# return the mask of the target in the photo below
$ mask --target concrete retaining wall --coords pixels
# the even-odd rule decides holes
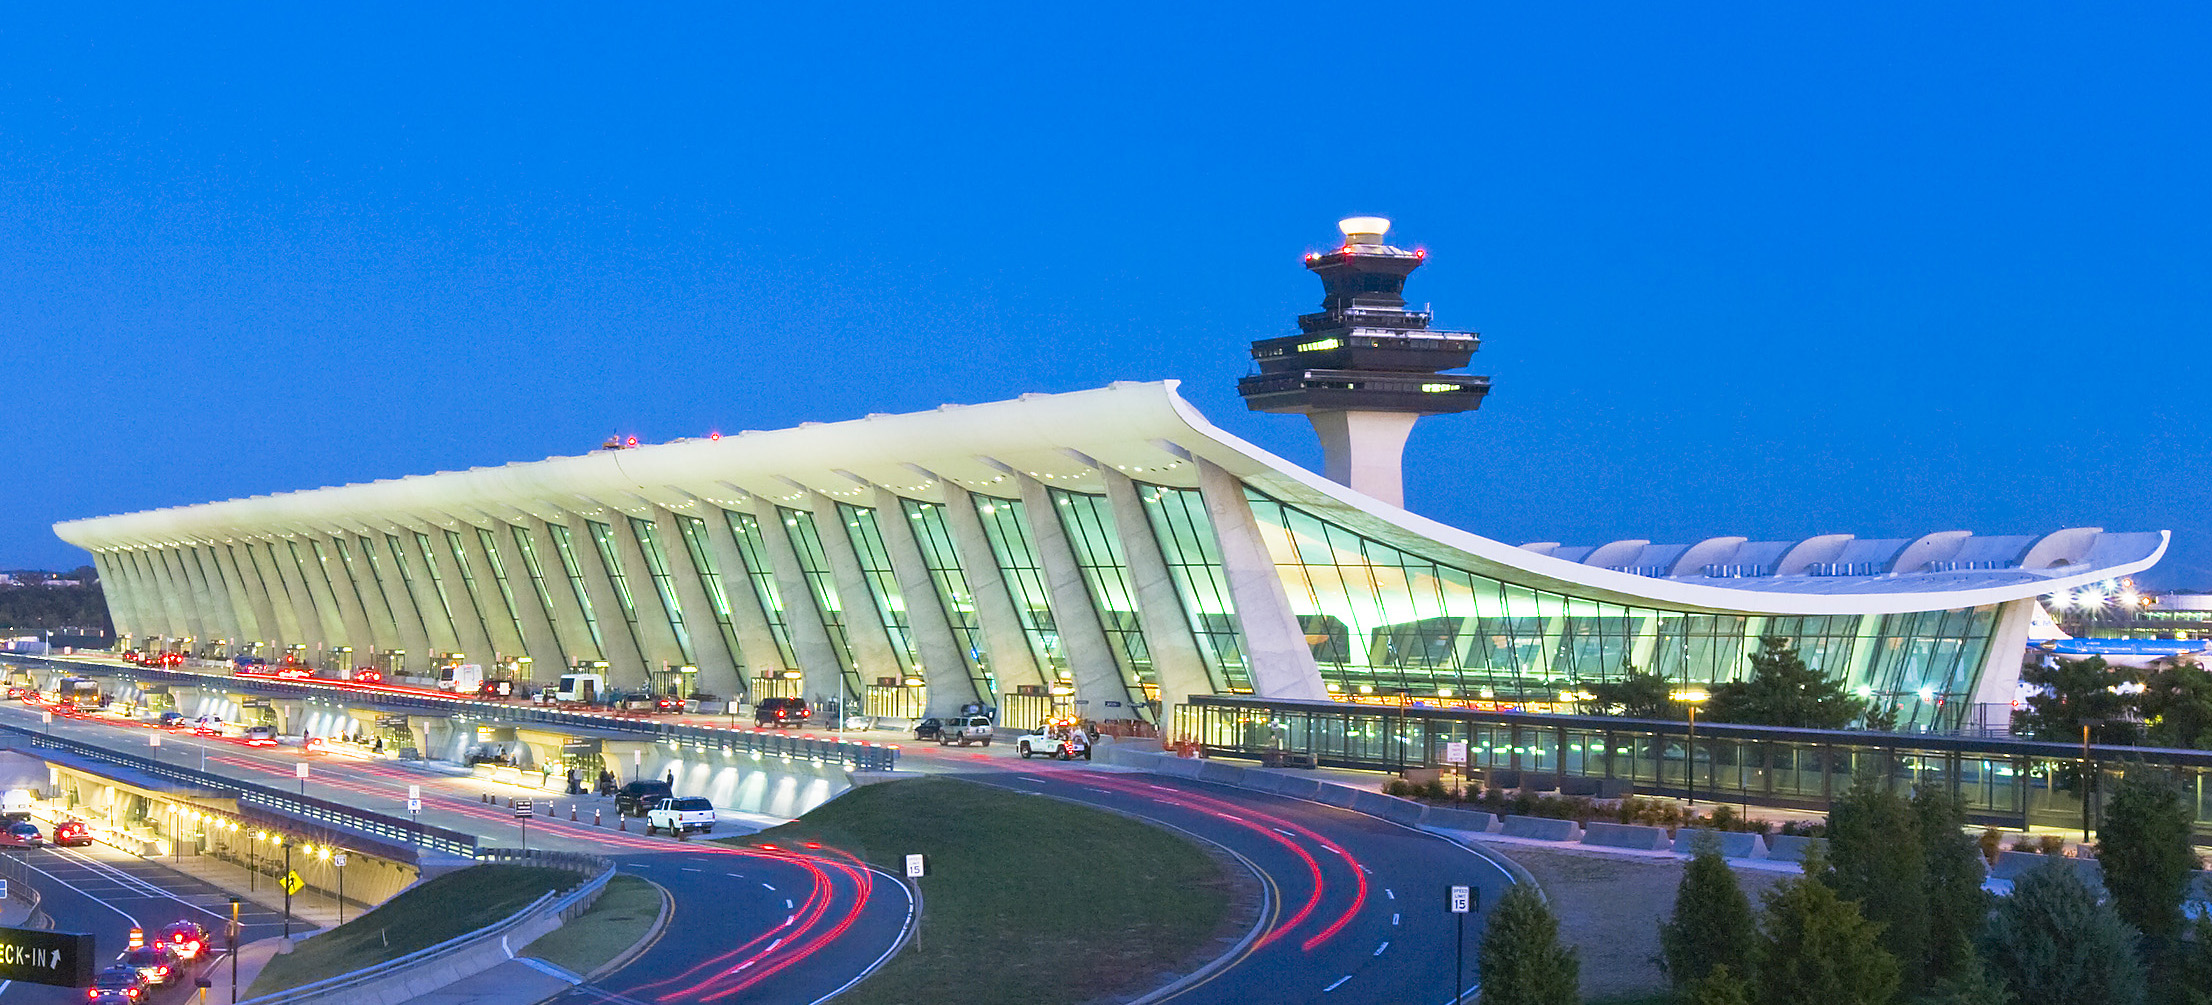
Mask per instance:
[[[1665,830],[1660,827],[1611,823],[1594,821],[1587,825],[1581,843],[1586,845],[1652,851],[1665,850],[1669,845]]]
[[[1770,860],[1796,862],[1803,862],[1808,855],[1811,848],[1817,846],[1825,853],[1827,846],[1827,839],[1790,835],[1775,835],[1767,838],[1768,851],[1767,856]]]
[[[1581,830],[1573,820],[1510,815],[1503,818],[1502,832],[1505,836],[1546,841],[1575,842],[1582,838]]]
[[[2013,881],[2035,869],[2054,862],[2071,869],[2094,891],[2102,892],[2104,888],[2101,864],[2095,860],[2044,855],[2024,852],[2006,851],[2001,853],[1995,866],[1989,874],[1992,879]]]
[[[1761,835],[1750,833],[1717,831],[1709,829],[1684,827],[1678,828],[1673,844],[1673,851],[1678,854],[1693,854],[1700,839],[1708,839],[1715,843],[1724,858],[1749,859],[1765,856],[1766,847]]]
[[[400,1005],[510,960],[520,949],[589,909],[616,871],[608,862],[598,874],[568,893],[550,893],[508,919],[374,967],[249,1000],[241,1005]],[[529,861],[552,864],[542,858]]]
[[[1428,806],[1420,824],[1425,826],[1477,833],[1486,833],[1498,826],[1498,816],[1490,812],[1435,806]]]

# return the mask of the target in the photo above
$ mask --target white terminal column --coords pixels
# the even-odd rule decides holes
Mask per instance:
[[[576,592],[579,584],[570,578],[549,525],[544,519],[532,515],[524,518],[520,532],[530,545],[531,556],[550,596],[552,609],[549,613],[550,627],[569,659],[589,662],[605,659],[598,644],[594,641]]]
[[[847,655],[841,652],[824,625],[820,605],[796,555],[785,520],[776,502],[755,496],[753,512],[759,523],[762,545],[768,556],[783,604],[783,616],[794,653],[801,664],[803,696],[810,700],[817,695],[843,693],[846,689],[844,672]]]
[[[702,504],[700,517],[705,529],[708,557],[716,569],[730,608],[732,627],[738,641],[741,669],[754,678],[779,678],[783,672],[801,670],[796,666],[787,666],[753,577],[756,572],[774,578],[774,569],[753,570],[748,567],[731,528],[727,512],[712,504]],[[740,678],[740,690],[732,693],[752,697],[753,682]],[[778,589],[778,597],[787,607],[789,603]]]
[[[602,643],[602,659],[606,662],[610,686],[633,688],[643,686],[647,678],[644,658],[614,590],[604,560],[585,517],[571,512],[561,523],[569,529],[570,553],[577,565],[584,583],[586,596],[591,600]]]
[[[723,635],[716,607],[707,595],[702,575],[696,564],[677,515],[663,507],[654,506],[652,520],[678,601],[681,605],[693,646],[700,679],[693,683],[700,690],[734,699],[741,692],[744,661],[741,654],[730,651],[730,645]]]
[[[815,521],[815,525],[841,604],[843,620],[862,689],[880,677],[902,677],[914,671],[907,663],[907,654],[894,650],[874,593],[865,578],[850,537],[851,530],[833,498],[810,490],[806,500]],[[853,697],[864,698],[864,690]]]
[[[943,601],[923,558],[912,526],[899,495],[879,486],[873,490],[876,518],[894,574],[903,596],[910,634],[920,659],[927,691],[924,715],[939,717],[957,715],[962,705],[987,698],[979,695]]]
[[[271,599],[249,554],[241,553],[244,543],[226,542],[216,547],[216,560],[233,589],[239,592],[244,608],[251,614],[252,627],[244,641],[266,644],[273,642],[280,631]]]
[[[975,508],[974,496],[958,485],[939,478],[945,495],[944,516],[963,574],[977,608],[977,617],[996,682],[1004,694],[1021,685],[1047,685],[1047,674],[1031,644],[1009,586]]]
[[[1160,717],[1163,722],[1193,694],[1211,694],[1217,690],[1209,675],[1178,588],[1134,482],[1121,472],[1086,457],[1085,461],[1101,473],[1127,570],[1138,601],[1140,625],[1147,643],[1160,693]],[[1099,718],[1121,718],[1125,716],[1103,715]]]
[[[1283,579],[1261,536],[1241,480],[1209,461],[1197,459],[1202,497],[1220,545],[1225,576],[1239,617],[1253,689],[1259,697],[1326,700],[1329,696],[1304,632],[1290,603]]]
[[[1060,641],[1072,672],[1077,701],[1087,703],[1078,707],[1088,714],[1106,711],[1105,701],[1121,701],[1126,705],[1134,701],[1099,617],[1062,522],[1045,485],[1025,475],[1016,475],[1028,524],[1047,585]]]

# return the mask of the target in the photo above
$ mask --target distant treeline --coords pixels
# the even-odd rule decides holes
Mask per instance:
[[[112,638],[114,632],[102,591],[88,567],[60,578],[77,578],[86,585],[67,586],[21,585],[0,585],[0,635],[21,635],[52,630],[58,636],[66,631],[70,634],[98,634]],[[55,645],[65,644],[57,638]]]

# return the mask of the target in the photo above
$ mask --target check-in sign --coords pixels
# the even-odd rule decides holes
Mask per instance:
[[[0,927],[0,979],[63,987],[82,987],[91,985],[94,973],[94,938],[91,934],[63,933],[30,929]]]

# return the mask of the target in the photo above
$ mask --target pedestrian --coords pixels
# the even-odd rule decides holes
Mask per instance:
[[[566,793],[571,795],[582,794],[579,772],[571,766],[566,775]]]

